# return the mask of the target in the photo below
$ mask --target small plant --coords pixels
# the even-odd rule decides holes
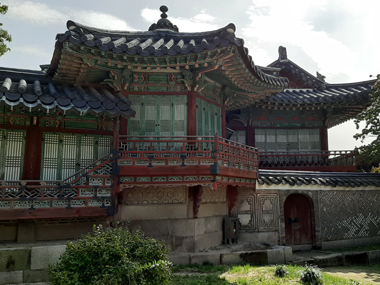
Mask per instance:
[[[289,270],[288,272],[286,265],[276,265],[275,270],[275,276],[280,277],[285,277],[285,275],[289,274]]]
[[[300,278],[302,283],[308,285],[316,285],[323,284],[322,275],[320,269],[316,266],[306,265],[304,271],[303,269],[300,273]]]
[[[360,282],[350,279],[351,280],[347,283],[354,285],[359,285],[363,283],[361,282]]]
[[[62,255],[57,263],[49,267],[51,279],[53,285],[85,285],[89,284],[106,285],[116,285],[127,284],[131,285],[144,284],[168,284],[172,278],[172,264],[167,260],[168,248],[161,242],[150,237],[146,237],[141,230],[131,233],[125,225],[120,223],[115,228],[105,229],[101,226],[94,226],[93,235],[87,235],[75,242],[68,242],[66,250]]]

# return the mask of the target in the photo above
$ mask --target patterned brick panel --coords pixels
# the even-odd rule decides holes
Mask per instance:
[[[380,191],[363,191],[365,190],[356,191],[350,190],[352,191],[320,191],[320,206],[321,228],[321,241],[359,238],[376,236],[380,235],[380,209],[379,207]]]
[[[201,197],[202,199],[202,204],[215,203],[225,203],[227,199],[226,192],[226,186],[221,186],[223,187],[218,187],[216,191],[212,189],[209,187],[203,187],[203,193]]]
[[[165,187],[152,186],[146,187],[139,187],[137,186],[132,188],[126,188],[124,191],[124,204],[128,205],[145,204],[182,204],[186,203],[187,197],[187,186]]]

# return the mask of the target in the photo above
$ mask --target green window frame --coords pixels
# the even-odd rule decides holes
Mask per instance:
[[[129,98],[132,102],[132,107],[136,112],[135,117],[130,118],[128,122],[128,129],[127,131],[128,135],[143,136],[186,136],[187,132],[187,95],[130,95]]]
[[[320,140],[320,129],[266,129],[256,128],[255,131],[255,145],[260,151],[275,152],[288,152],[311,151],[320,151],[321,147]]]
[[[217,132],[221,137],[222,133],[222,112],[221,108],[216,106],[201,99],[197,97],[196,102],[197,107],[196,112],[197,127],[196,134],[202,136],[214,136]]]
[[[41,180],[62,180],[66,178],[100,158],[111,153],[112,149],[112,137],[108,136],[81,134],[57,133],[46,133],[43,134],[43,144],[41,170]]]
[[[22,179],[24,159],[25,147],[25,140],[26,132],[23,130],[14,130],[0,129],[0,180],[18,180]]]

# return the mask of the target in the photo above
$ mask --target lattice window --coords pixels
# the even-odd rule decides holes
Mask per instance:
[[[25,131],[5,130],[0,130],[0,179],[5,180],[18,180],[22,178],[23,163],[25,146]]]
[[[41,179],[46,180],[59,180],[64,179],[92,163],[96,160],[106,155],[111,153],[112,147],[112,137],[92,135],[66,134],[44,133],[44,139],[42,165],[42,175]]]
[[[130,119],[128,125],[128,134],[131,135],[154,136],[181,136],[186,135],[186,100],[187,102],[186,96],[181,95],[175,96],[143,95],[130,95],[129,98],[132,102],[132,107],[136,112],[136,116]]]
[[[281,152],[316,151],[320,150],[320,129],[255,129],[255,146],[262,151]]]
[[[242,144],[246,144],[246,131],[244,130],[241,130],[237,131],[233,131],[235,132],[231,135],[230,140],[235,141]]]
[[[222,128],[222,123],[221,108],[218,107],[199,98],[196,99],[197,109],[197,135],[213,136],[217,133],[221,136]]]

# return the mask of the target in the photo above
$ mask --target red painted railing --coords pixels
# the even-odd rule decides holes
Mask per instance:
[[[257,170],[258,162],[258,152],[256,148],[237,143],[217,136],[169,136],[165,137],[161,136],[119,136],[119,148],[120,154],[119,165],[132,166],[136,166],[173,165],[209,165],[216,164],[242,170]]]
[[[280,168],[284,169],[301,168],[320,168],[321,170],[329,168],[338,171],[340,170],[338,169],[347,170],[350,166],[354,171],[359,163],[359,154],[357,150],[351,151],[313,151],[291,152],[259,152],[259,168]]]

